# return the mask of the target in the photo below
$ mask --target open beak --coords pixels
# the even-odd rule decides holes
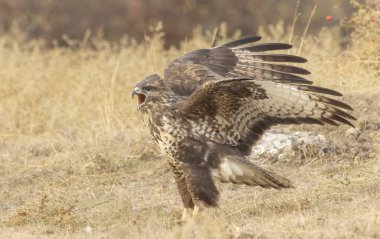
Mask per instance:
[[[145,94],[142,93],[139,87],[135,87],[132,91],[132,97],[133,99],[136,94],[138,98],[138,109],[140,109],[140,106],[144,103],[146,98]]]

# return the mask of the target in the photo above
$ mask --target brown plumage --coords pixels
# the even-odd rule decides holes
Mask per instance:
[[[166,69],[163,78],[157,75],[150,76],[138,83],[132,92],[138,96],[139,104],[138,108],[155,142],[167,158],[173,170],[180,194],[185,208],[194,208],[194,206],[217,206],[219,194],[213,180],[216,178],[222,181],[277,189],[294,187],[288,179],[266,170],[246,159],[251,153],[252,146],[256,143],[267,129],[278,124],[323,124],[338,125],[342,123],[352,126],[349,120],[356,119],[346,111],[353,110],[350,106],[326,95],[341,96],[337,91],[311,85],[311,82],[300,76],[310,74],[306,69],[282,63],[304,63],[306,59],[291,55],[261,53],[267,51],[289,49],[291,45],[279,43],[253,44],[261,37],[246,37],[211,49],[202,49],[191,52],[171,62]]]

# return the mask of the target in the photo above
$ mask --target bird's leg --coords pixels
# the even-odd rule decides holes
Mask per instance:
[[[193,219],[195,217],[208,207],[207,204],[199,200],[198,199],[195,203],[194,207],[193,208],[192,215]]]
[[[189,208],[184,208],[182,214],[181,221],[185,221],[190,218],[195,218],[202,210],[200,206],[195,205],[193,209]],[[192,213],[191,211],[192,209]]]
[[[194,165],[187,165],[187,167],[184,167],[184,174],[187,187],[187,191],[188,191],[191,197],[191,201],[193,202],[193,208],[197,207],[194,214],[196,214],[200,211],[198,210],[203,208],[217,206],[218,197],[219,193],[213,181],[210,173],[210,169],[202,166]]]
[[[187,217],[188,219],[189,208],[184,208],[182,214],[181,221],[186,221]]]
[[[195,205],[192,213],[192,217],[196,217],[199,213],[200,211],[200,207],[196,205]]]
[[[193,203],[192,197],[188,189],[182,167],[180,163],[176,161],[169,161],[169,162],[172,167],[177,185],[178,190],[182,200],[184,207],[182,214],[181,221],[185,221],[190,211],[194,206],[194,201]]]

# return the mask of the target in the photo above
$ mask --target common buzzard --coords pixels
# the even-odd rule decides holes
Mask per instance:
[[[212,179],[217,179],[221,181],[275,189],[292,188],[293,184],[288,179],[266,170],[246,159],[251,153],[252,147],[271,126],[282,124],[323,124],[338,125],[342,123],[352,126],[349,120],[356,119],[346,111],[353,109],[348,105],[327,95],[341,96],[340,92],[316,86],[299,75],[311,74],[306,69],[283,63],[303,63],[307,60],[298,56],[284,54],[262,53],[268,51],[290,49],[291,45],[280,43],[253,44],[262,38],[254,36],[242,38],[210,49],[199,49],[186,54],[172,61],[165,70],[163,79],[157,75],[152,75],[139,82],[133,89],[132,96],[137,95],[138,101],[138,109],[155,142],[167,158],[173,170],[178,189],[184,205],[185,210],[208,206],[217,207],[219,193]]]

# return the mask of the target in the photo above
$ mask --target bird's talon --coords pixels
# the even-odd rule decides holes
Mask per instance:
[[[183,212],[182,213],[181,221],[186,221],[186,220],[188,217],[188,211],[189,209],[188,208],[184,208]]]
[[[195,206],[192,213],[192,217],[196,217],[199,213],[199,209],[200,210],[198,206]]]

